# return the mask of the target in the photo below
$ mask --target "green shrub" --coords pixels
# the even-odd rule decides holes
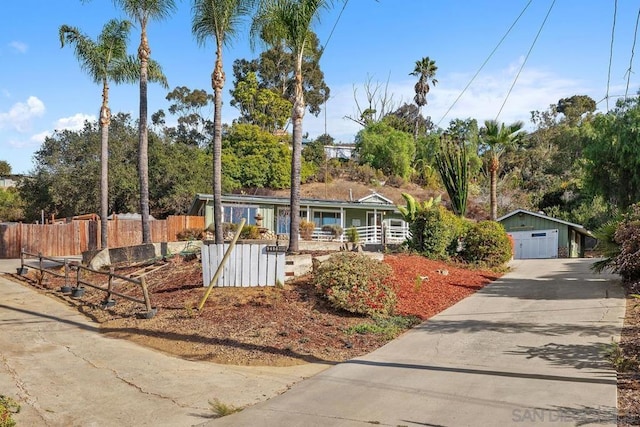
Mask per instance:
[[[408,244],[410,248],[428,257],[438,259],[446,258],[457,253],[458,245],[458,239],[464,235],[468,226],[468,221],[463,218],[457,216],[439,204],[426,209],[422,209],[415,213],[414,221],[410,223],[411,239]]]
[[[0,427],[13,427],[17,424],[11,415],[19,413],[21,408],[19,403],[18,403],[13,399],[4,395],[0,395]]]
[[[332,236],[332,239],[336,239],[340,237],[343,233],[343,229],[340,225],[336,224],[331,224],[329,225],[325,225],[320,229],[324,232],[330,232]]]
[[[259,239],[261,238],[260,227],[259,227],[255,225],[244,225],[241,233],[239,237],[241,239]]]
[[[202,240],[204,236],[204,231],[200,229],[192,228],[188,228],[190,229],[185,229],[177,233],[176,237],[178,241]]]
[[[510,260],[512,256],[512,249],[511,242],[504,228],[501,224],[494,221],[481,221],[472,225],[467,232],[464,241],[464,248],[461,253],[464,260],[474,263],[480,263],[492,267],[497,267],[501,266]]]
[[[354,313],[368,315],[380,315],[384,316],[392,314],[395,308],[396,296],[394,291],[388,282],[392,272],[389,266],[364,255],[351,252],[342,252],[333,255],[318,267],[315,273],[314,282],[317,291],[327,299],[333,307],[345,310]]]
[[[303,240],[311,240],[312,238],[313,232],[315,228],[315,223],[312,221],[308,221],[303,219],[300,222],[299,228],[300,236]]]
[[[346,235],[348,242],[353,243],[358,243],[360,238],[359,233],[356,228],[357,227],[351,226],[353,227],[348,228],[346,232]]]

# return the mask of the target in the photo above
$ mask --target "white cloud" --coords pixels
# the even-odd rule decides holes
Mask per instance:
[[[480,127],[486,119],[495,119],[509,91],[519,67],[511,64],[504,69],[489,75],[485,72],[480,74],[455,104],[453,103],[471,79],[472,74],[452,74],[445,76],[438,76],[438,85],[432,88],[427,98],[429,103],[423,108],[423,115],[428,116],[442,128],[446,128],[451,120],[471,118],[477,119]],[[526,127],[530,126],[530,112],[537,110],[542,111],[548,109],[549,105],[557,103],[559,99],[579,94],[586,94],[598,101],[599,94],[580,81],[566,78],[544,70],[529,69],[525,65],[497,120],[508,123],[518,120],[524,121]],[[353,85],[332,87],[331,97],[327,103],[326,122],[327,132],[337,140],[346,143],[351,143],[362,126],[343,117],[356,115],[353,91]],[[412,102],[415,80],[408,80],[389,83],[388,92],[393,95],[394,104],[397,108],[405,102]],[[307,113],[304,119],[304,131],[314,138],[323,133],[325,128],[324,110],[317,118]],[[363,91],[363,83],[355,84],[359,94]],[[365,98],[363,94],[357,97],[363,108]]]
[[[83,129],[85,121],[91,122],[96,121],[96,116],[80,113],[78,113],[72,116],[58,119],[55,124],[55,129],[60,131],[61,130],[66,130],[77,131]]]
[[[52,135],[50,131],[44,131],[33,135],[28,139],[33,143],[35,143],[39,144],[43,143],[46,138]]]
[[[30,96],[25,103],[19,102],[13,105],[8,112],[0,112],[0,129],[7,128],[13,129],[21,133],[29,131],[32,119],[42,116],[46,110],[43,102],[34,96]]]
[[[13,41],[9,43],[9,46],[19,53],[23,53],[22,54],[26,53],[28,49],[28,45],[25,43],[18,41]]]

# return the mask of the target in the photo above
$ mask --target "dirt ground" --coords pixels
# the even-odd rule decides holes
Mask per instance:
[[[159,311],[152,319],[145,318],[146,308],[142,305],[114,295],[114,307],[104,307],[105,293],[88,287],[82,298],[73,298],[60,292],[64,279],[52,277],[42,281],[31,270],[26,278],[31,285],[73,306],[99,323],[104,334],[132,341],[188,360],[203,360],[226,364],[285,366],[309,362],[336,363],[371,352],[403,332],[402,328],[391,332],[371,333],[375,320],[333,309],[314,291],[311,275],[300,277],[280,287],[232,288],[214,288],[202,310],[196,310],[204,292],[200,260],[175,257],[154,264],[123,267],[115,271],[121,276],[144,274],[153,306]],[[398,298],[396,314],[410,317],[405,328],[434,315],[480,289],[501,275],[490,271],[471,270],[413,255],[385,255],[385,262],[392,267],[394,288]],[[637,364],[628,371],[618,373],[618,392],[619,426],[640,426],[640,372]],[[620,346],[625,358],[640,360],[640,300],[629,297]],[[119,292],[142,299],[139,287],[118,283],[115,287]],[[106,286],[105,276],[88,274],[82,280]],[[156,271],[143,273],[152,267],[161,267]]]
[[[203,287],[201,265],[197,259],[186,259],[180,256],[155,263],[160,269],[145,275],[152,305],[159,310],[152,319],[144,319],[145,305],[114,296],[116,303],[113,307],[103,308],[106,293],[85,286],[85,295],[77,300],[60,292],[64,279],[52,277],[40,284],[40,288],[68,302],[99,323],[103,332],[109,336],[127,339],[158,350],[192,360],[205,360],[223,364],[281,366],[311,362],[339,362],[371,352],[402,332],[378,334],[362,332],[375,323],[372,319],[333,309],[315,291],[309,274],[288,282],[282,287],[228,288],[213,288],[202,310],[196,309],[205,292]],[[414,316],[407,326],[432,316],[482,287],[499,276],[489,271],[467,270],[413,255],[393,255],[384,258],[394,271],[393,283],[398,296],[397,315]],[[143,299],[138,286],[119,282],[114,288],[120,293]],[[117,274],[125,276],[136,274],[146,265],[116,269]],[[81,280],[106,286],[106,277],[90,274]],[[30,271],[30,283],[38,285],[37,277]]]
[[[637,365],[640,360],[640,300],[629,296],[627,300],[626,314],[621,338],[620,345],[624,353],[624,357],[631,361],[635,360],[635,365],[630,367],[628,371],[622,372],[618,371],[618,403],[619,415],[618,426],[640,426],[640,367]],[[639,292],[639,288],[629,292]]]

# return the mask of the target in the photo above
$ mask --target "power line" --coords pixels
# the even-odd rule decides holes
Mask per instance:
[[[606,104],[607,112],[609,109],[609,92],[610,86],[611,72],[613,52],[614,38],[616,22],[617,10],[617,0],[614,0],[614,12],[611,35],[610,52],[608,71],[607,83],[605,99],[606,99]]]
[[[471,79],[452,104],[447,110],[442,117],[437,123],[436,126],[439,126],[442,121],[446,118],[448,114],[470,86],[485,66],[486,65],[514,27],[532,2],[532,0],[528,2],[515,20],[511,25],[495,47]]]
[[[631,55],[630,60],[629,67],[627,71],[627,80],[625,94],[625,98],[627,97],[630,80],[632,72],[632,68],[635,48],[637,38],[638,26],[638,25],[640,21],[640,8],[639,8],[635,26],[634,37],[632,46],[631,51]]]
[[[347,5],[349,1],[350,0],[345,0],[342,9],[341,9],[337,18],[329,34],[325,43],[321,49],[320,52],[319,59],[323,54],[325,49],[331,39],[332,36],[338,24]]]
[[[519,77],[541,33],[554,5],[556,0],[553,0],[545,17],[540,27],[524,60],[506,96],[504,101],[497,114],[495,120],[497,121]]]

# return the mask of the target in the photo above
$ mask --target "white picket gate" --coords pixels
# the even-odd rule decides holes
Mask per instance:
[[[252,244],[237,244],[230,255],[222,272],[215,285],[219,287],[241,287],[274,286],[279,283],[283,285],[285,277],[285,253],[281,250],[275,250],[274,246],[263,244]],[[202,245],[202,259],[203,281],[205,288],[209,285],[230,244],[216,244],[212,243]],[[283,246],[277,249],[284,249]]]

